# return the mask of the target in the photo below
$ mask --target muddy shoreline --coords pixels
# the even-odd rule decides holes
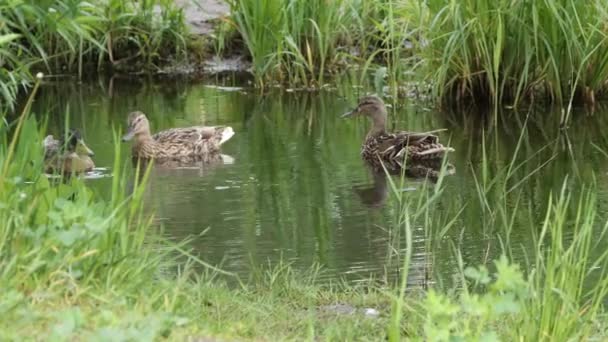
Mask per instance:
[[[156,74],[169,77],[176,76],[199,76],[251,73],[251,65],[244,51],[231,51],[220,55],[210,44],[215,38],[218,27],[230,14],[230,6],[225,1],[219,0],[175,0],[175,4],[183,10],[184,18],[190,34],[193,46],[200,46],[202,50],[198,53],[204,58],[174,61],[160,69]]]

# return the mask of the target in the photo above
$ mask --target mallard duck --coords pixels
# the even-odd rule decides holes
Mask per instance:
[[[139,111],[128,114],[128,130],[121,140],[126,141],[133,140],[132,147],[132,158],[137,159],[142,159],[146,160],[153,159],[158,162],[180,161],[180,165],[189,162],[198,162],[208,160],[215,160],[219,154],[220,146],[231,138],[235,134],[230,126],[198,126],[183,128],[173,128],[151,135],[149,122],[145,114]]]
[[[85,143],[79,131],[71,129],[67,134],[65,139],[55,139],[53,135],[49,135],[43,140],[44,154],[44,166],[45,172],[50,173],[62,172],[63,173],[79,173],[91,171],[95,166],[91,157],[95,154]]]
[[[361,152],[362,158],[376,170],[382,170],[382,164],[392,173],[403,169],[414,177],[421,177],[421,171],[432,177],[437,175],[431,173],[440,169],[445,154],[455,149],[443,146],[435,134],[432,134],[442,130],[427,132],[413,132],[401,131],[392,133],[386,132],[386,122],[387,114],[386,107],[382,99],[377,96],[362,96],[356,108],[342,115],[342,117],[351,117],[361,115],[369,117],[373,124],[363,143]],[[453,173],[453,167],[448,164],[448,171]]]

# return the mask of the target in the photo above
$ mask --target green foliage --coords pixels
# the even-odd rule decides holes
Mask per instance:
[[[12,33],[6,34],[0,34],[0,99],[8,108],[12,109],[18,93],[19,87],[23,87],[27,86],[30,79],[29,69],[27,64],[20,60],[19,55],[9,48],[11,45],[21,47],[16,41],[21,37],[17,34]],[[0,104],[0,109],[3,107]]]
[[[142,64],[134,70],[154,67],[167,62],[170,58],[181,59],[186,58],[187,42],[186,31],[183,11],[176,7],[173,0],[151,1],[153,0],[135,1],[112,0],[107,2],[104,14],[107,23],[103,37],[100,37],[100,44],[108,48],[100,51],[100,63],[107,57],[115,68],[125,69],[134,68],[129,63],[137,62]],[[159,6],[157,11],[157,1]]]
[[[284,0],[266,0],[261,2],[252,0],[231,0],[232,19],[236,28],[242,37],[252,59],[254,72],[259,86],[272,81],[284,81],[292,85],[302,85],[308,87],[322,87],[325,74],[333,67],[341,62],[340,44],[349,39],[350,29],[355,26],[359,15],[357,11],[362,4],[358,1],[348,0],[327,1],[323,0],[304,1]]]
[[[19,87],[27,87],[32,81],[30,71],[33,66],[42,67],[49,73],[61,73],[77,71],[81,78],[86,71],[95,70],[95,66],[103,67],[109,64],[112,68],[131,71],[149,70],[167,62],[169,58],[183,59],[186,55],[186,30],[182,10],[176,7],[172,0],[154,1],[150,0],[130,1],[112,0],[108,1],[58,0],[31,1],[23,0],[8,0],[0,3],[0,97],[3,103],[0,107],[0,111],[7,108],[12,109]]]
[[[523,99],[549,99],[560,104],[570,103],[575,97],[589,103],[595,103],[595,94],[605,92],[605,81],[608,77],[608,43],[605,24],[608,14],[604,1],[547,0],[541,1],[455,1],[431,0],[418,7],[417,11],[412,12],[413,21],[419,23],[420,36],[429,41],[428,45],[418,45],[421,56],[426,62],[428,77],[433,81],[435,94],[444,101],[453,102],[468,100],[479,102],[518,104]]]
[[[362,63],[367,70],[376,61],[386,64],[392,72],[390,86],[397,90],[397,81],[402,80],[403,74],[409,65],[406,61],[406,53],[403,43],[411,34],[404,14],[410,11],[411,4],[392,0],[372,1],[345,0],[333,1],[317,0],[311,1],[277,0],[256,1],[250,0],[231,0],[232,23],[240,34],[251,57],[258,86],[274,82],[284,82],[292,86],[321,87],[328,72],[334,72],[345,68],[349,62]]]
[[[389,334],[391,340],[403,339],[405,330],[408,335],[425,336],[430,340],[584,340],[605,338],[605,299],[608,294],[608,253],[605,247],[608,225],[596,199],[597,187],[594,178],[586,182],[561,177],[545,192],[536,194],[541,200],[539,205],[527,204],[523,193],[535,185],[537,174],[548,162],[544,160],[537,160],[539,149],[530,143],[528,127],[524,124],[510,161],[493,169],[493,158],[502,153],[493,143],[481,142],[482,158],[471,172],[476,190],[456,199],[445,199],[444,179],[417,192],[403,192],[404,183],[391,182],[391,192],[399,204],[397,215],[399,234],[405,234],[406,247],[392,246],[398,258],[403,259],[403,274],[415,266],[410,260],[413,229],[424,230],[427,247],[424,253],[431,259],[423,262],[433,265],[444,240],[450,231],[458,229],[457,235],[483,234],[498,237],[501,256],[493,265],[493,277],[487,266],[475,268],[465,265],[459,248],[454,245],[453,252],[459,266],[454,272],[460,274],[448,288],[454,288],[453,293],[445,293],[446,284],[440,281],[428,294],[425,301],[414,306],[414,312],[424,317],[422,322],[414,322],[406,310],[393,310]],[[522,246],[513,244],[512,236],[515,226],[528,228],[533,236],[529,244]],[[393,307],[407,307],[401,294],[393,296]],[[507,260],[521,254],[520,249],[524,250],[524,260],[517,265]],[[402,292],[407,281],[407,275],[403,275],[401,280]],[[472,231],[479,226],[483,228],[482,232]],[[560,148],[552,145],[539,148]],[[461,196],[454,192],[450,192],[450,196]]]
[[[445,294],[438,293],[434,290],[430,290],[423,304],[426,312],[424,327],[425,334],[429,341],[472,340],[499,341],[502,334],[501,327],[495,323],[512,321],[517,315],[521,314],[530,290],[528,283],[524,279],[522,273],[516,265],[509,264],[504,254],[495,264],[497,270],[493,282],[489,276],[488,270],[484,267],[465,269],[465,274],[470,281],[483,287],[483,293],[474,293],[464,290],[459,293],[457,298],[453,299]]]

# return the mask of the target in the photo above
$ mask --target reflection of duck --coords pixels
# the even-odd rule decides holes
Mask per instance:
[[[378,171],[382,170],[383,163],[391,174],[404,168],[414,177],[423,177],[427,175],[437,178],[442,161],[447,152],[453,151],[452,147],[446,147],[439,143],[438,137],[430,132],[421,133],[401,131],[393,133],[386,132],[386,108],[382,99],[376,96],[366,96],[361,98],[357,107],[353,110],[344,114],[343,117],[362,115],[368,116],[374,124],[366,137],[362,147],[361,155],[365,161]],[[453,173],[453,167],[448,167],[448,172]]]
[[[95,165],[91,158],[94,154],[85,143],[81,136],[79,131],[73,129],[68,132],[66,140],[56,140],[52,135],[48,135],[43,141],[43,145],[45,153],[44,158],[44,168],[47,173],[61,172],[66,173],[79,173],[91,171]]]
[[[388,192],[386,174],[383,172],[376,172],[372,171],[371,173],[373,177],[373,186],[354,186],[353,188],[354,192],[358,195],[362,202],[365,206],[374,208],[381,207],[384,203],[388,196]]]
[[[206,127],[198,126],[183,128],[174,128],[151,135],[149,122],[144,113],[137,111],[129,114],[128,119],[128,131],[122,140],[126,141],[133,140],[132,151],[133,158],[146,160],[154,159],[155,163],[159,163],[168,167],[191,165],[198,162],[211,163],[222,157],[219,154],[220,146],[234,135],[232,128],[227,126]]]
[[[228,165],[234,163],[234,158],[229,155],[218,153],[211,153],[213,154],[204,155],[199,157],[181,158],[177,158],[154,160],[155,167],[162,169],[212,169],[219,165]],[[144,159],[146,158],[139,159],[134,156],[133,161],[135,166],[138,161],[142,169],[144,169],[152,159]]]
[[[384,171],[376,171],[372,168],[370,168],[370,172],[373,178],[373,186],[363,186],[357,185],[353,187],[354,192],[358,195],[364,205],[368,207],[375,208],[383,206],[388,196],[387,175]],[[405,169],[403,175],[409,179],[421,181],[421,180],[428,179],[435,181],[439,175],[441,166],[439,163],[438,168],[434,168],[424,165],[413,165]],[[414,188],[405,188],[398,191],[407,191],[414,190]],[[392,175],[401,175],[401,172],[393,172]],[[446,172],[451,172],[448,168]]]

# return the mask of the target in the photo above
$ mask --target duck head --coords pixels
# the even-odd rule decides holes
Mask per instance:
[[[91,157],[94,156],[94,152],[87,146],[82,137],[79,131],[71,128],[67,134],[66,140],[65,147],[69,152],[74,152],[78,155]]]
[[[340,117],[352,117],[362,115],[371,117],[382,116],[386,116],[386,107],[383,100],[379,97],[374,95],[368,95],[360,98],[357,107],[350,111],[345,113]]]
[[[128,126],[127,133],[122,137],[122,141],[124,142],[132,140],[134,137],[143,136],[150,136],[150,131],[149,122],[146,116],[142,111],[136,111],[132,112],[128,115]]]
[[[356,108],[348,112],[344,113],[341,117],[353,117],[362,115],[368,117],[372,120],[373,124],[372,128],[368,134],[371,135],[378,135],[385,132],[386,120],[387,114],[386,107],[383,100],[379,97],[374,95],[368,95],[360,98]]]

